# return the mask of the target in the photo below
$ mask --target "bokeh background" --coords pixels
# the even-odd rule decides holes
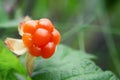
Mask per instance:
[[[116,75],[120,77],[120,0],[0,0],[0,39],[3,40],[7,37],[10,36],[8,37],[20,38],[19,33],[18,35],[17,27],[19,23],[25,16],[29,16],[33,19],[48,18],[52,21],[55,26],[60,32],[62,36],[61,40],[61,44],[63,44],[67,45],[72,48],[79,50],[82,50],[90,54],[97,56],[97,59],[95,60],[96,64],[102,68],[104,70],[109,70],[113,71]]]

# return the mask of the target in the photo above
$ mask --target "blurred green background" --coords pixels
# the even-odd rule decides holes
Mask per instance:
[[[82,50],[86,52],[97,56],[96,64],[100,66],[103,70],[108,70],[108,69],[112,71],[118,76],[120,76],[120,26],[120,0],[0,0],[0,39],[3,40],[7,37],[21,38],[20,37],[18,33],[17,28],[17,27],[19,23],[25,16],[29,16],[33,19],[48,18],[52,21],[55,26],[60,32],[62,36],[61,41],[61,43],[69,46],[73,48],[78,50]]]

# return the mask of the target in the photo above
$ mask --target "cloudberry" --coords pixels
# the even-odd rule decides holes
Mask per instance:
[[[60,43],[60,33],[57,31],[52,23],[49,19],[43,18],[44,19],[36,20],[31,20],[27,21],[23,24],[22,24],[24,35],[23,33],[22,39],[24,44],[28,49],[30,54],[33,56],[39,57],[40,56],[44,58],[48,58],[52,56],[54,54],[56,47],[56,45]]]
[[[30,21],[26,21],[23,25],[22,28],[23,26],[23,31],[24,33],[28,33],[33,34],[35,31],[37,27],[37,25],[36,21],[32,20],[28,20]]]

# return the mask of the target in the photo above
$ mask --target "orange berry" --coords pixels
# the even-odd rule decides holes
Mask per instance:
[[[26,47],[30,47],[32,44],[32,35],[28,33],[24,33],[22,37],[23,42]]]
[[[45,45],[42,49],[42,54],[40,55],[44,58],[48,58],[52,56],[54,54],[56,46],[53,42],[49,42],[49,43]]]
[[[44,19],[40,19],[38,23],[38,28],[42,28],[48,30],[50,32],[52,32],[54,28],[53,24],[51,22],[49,19],[43,18]]]
[[[48,58],[52,56],[53,55],[55,51],[56,45],[60,43],[60,41],[61,37],[59,32],[55,29],[53,25],[49,19],[43,18],[44,19],[36,20],[31,20],[27,21],[23,24],[22,25],[24,34],[23,34],[22,38],[23,42],[28,49],[30,54],[33,56],[37,56],[36,57],[40,56],[44,58]]]
[[[41,55],[41,48],[33,44],[29,49],[29,53],[32,55],[37,57]]]
[[[52,40],[55,44],[59,44],[60,42],[61,37],[59,32],[55,29],[54,29],[52,33]]]
[[[23,31],[24,33],[28,33],[33,34],[37,28],[37,22],[33,20],[28,20],[30,21],[26,21],[23,25]]]
[[[51,35],[47,30],[40,28],[38,29],[37,29],[33,35],[33,42],[35,45],[42,46],[46,44],[50,41],[51,37]]]

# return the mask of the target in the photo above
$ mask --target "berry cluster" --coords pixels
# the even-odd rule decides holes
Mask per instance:
[[[56,45],[59,44],[60,40],[60,34],[55,28],[49,19],[43,18],[44,19],[36,20],[31,20],[27,21],[23,24],[22,25],[23,31],[24,33],[22,37],[23,42],[26,47],[28,47],[29,53],[34,56],[39,57],[37,56],[42,56],[44,58],[48,58],[52,56],[55,51]]]

